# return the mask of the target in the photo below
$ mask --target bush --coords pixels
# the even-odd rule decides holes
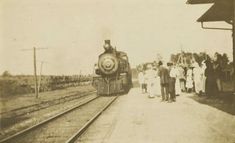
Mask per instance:
[[[23,94],[30,93],[34,92],[34,77],[31,75],[19,75],[13,76],[8,73],[10,72],[5,72],[4,75],[6,76],[0,76],[0,96],[6,96],[19,94]],[[84,83],[87,84],[92,80],[92,77],[90,76],[42,76],[40,87],[40,92],[48,91],[52,90],[61,89],[69,87],[73,87],[83,85]]]
[[[32,91],[30,86],[28,85],[22,85],[17,81],[19,80],[13,79],[0,79],[0,96],[6,96],[20,94],[30,93]]]

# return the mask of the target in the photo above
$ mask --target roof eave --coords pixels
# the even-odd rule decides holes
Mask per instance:
[[[187,0],[187,2],[185,3],[190,4],[208,4],[213,3],[216,1],[214,0]]]

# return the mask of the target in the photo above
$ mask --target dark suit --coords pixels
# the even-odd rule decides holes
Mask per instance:
[[[158,72],[159,78],[160,76],[161,91],[162,96],[162,100],[168,100],[169,98],[169,79],[170,81],[169,71],[168,69],[162,66],[160,66]]]

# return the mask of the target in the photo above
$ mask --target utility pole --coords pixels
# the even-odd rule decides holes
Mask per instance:
[[[33,47],[33,49],[21,49],[24,51],[33,50],[33,58],[34,72],[35,86],[35,97],[38,98],[38,86],[37,71],[37,66],[36,61],[37,63],[36,56],[36,50],[46,49],[48,48],[39,48]]]
[[[36,61],[36,49],[37,48],[33,47],[33,51],[34,55],[33,53],[34,63],[34,70],[35,84],[35,95],[37,99],[38,97],[38,86],[37,73],[37,68],[36,64],[37,66]]]

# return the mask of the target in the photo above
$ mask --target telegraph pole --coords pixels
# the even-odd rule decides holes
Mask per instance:
[[[35,97],[38,98],[38,85],[37,70],[37,66],[36,61],[37,63],[36,56],[36,50],[44,49],[48,49],[46,48],[39,48],[33,47],[33,49],[21,49],[24,51],[33,50],[33,58],[34,72],[35,86]]]
[[[35,85],[35,95],[37,99],[38,97],[38,85],[37,74],[37,70],[36,57],[36,49],[37,48],[33,47],[33,55],[34,67],[34,71]]]

